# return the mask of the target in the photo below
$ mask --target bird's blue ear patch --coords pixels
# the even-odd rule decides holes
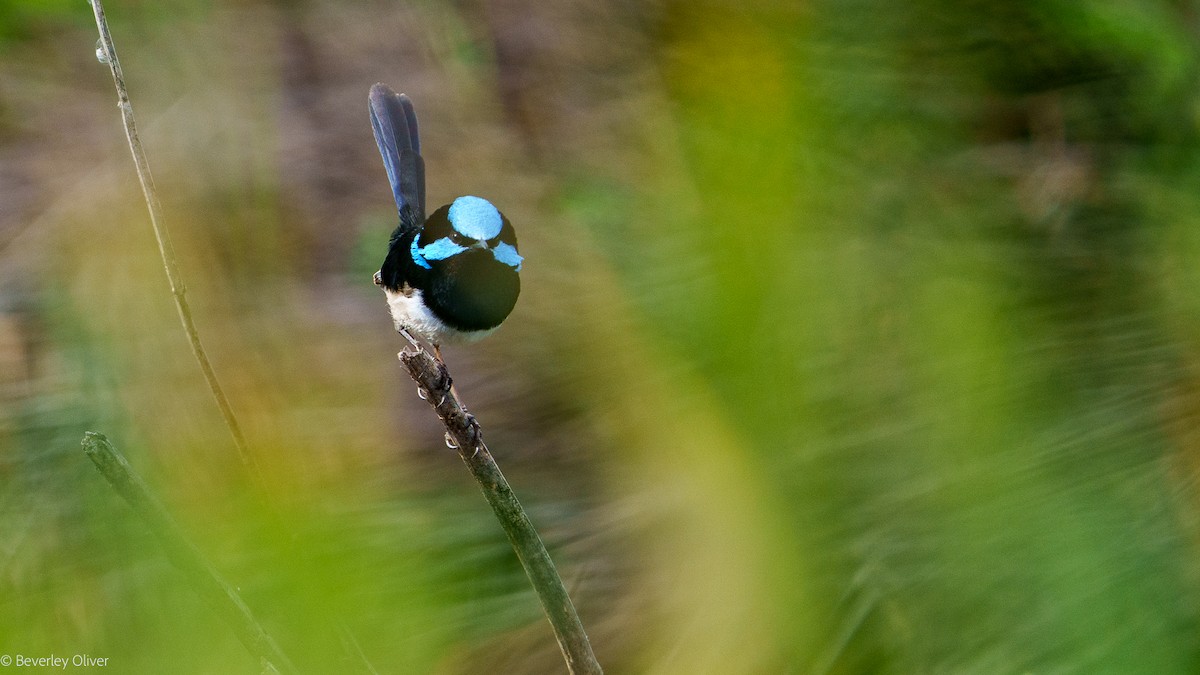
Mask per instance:
[[[410,253],[411,257],[416,264],[426,269],[432,269],[431,266],[423,256],[418,246],[419,236],[412,238],[410,246]]]
[[[454,200],[448,211],[448,218],[453,228],[461,234],[477,240],[484,241],[496,237],[504,226],[500,213],[491,203],[484,199],[472,196],[463,196]]]
[[[516,248],[507,243],[501,242],[496,245],[492,250],[493,255],[496,260],[502,263],[512,267],[519,272],[521,269],[523,258],[518,252]]]
[[[418,252],[426,260],[443,260],[468,249],[451,241],[449,238],[443,237],[421,248]]]

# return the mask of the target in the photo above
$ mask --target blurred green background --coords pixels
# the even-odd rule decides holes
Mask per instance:
[[[167,562],[154,539],[80,452],[85,429],[108,434],[306,673],[353,673],[353,641],[381,673],[563,673],[550,630],[498,525],[401,367],[383,297],[370,282],[397,216],[367,120],[366,90],[379,80],[413,96],[420,116],[432,206],[470,193],[492,199],[517,226],[525,266],[518,308],[494,338],[445,354],[461,391],[568,582],[599,658],[610,673],[1197,673],[1200,657],[1200,2],[1179,0],[685,2],[466,0],[454,2],[108,2],[110,22],[202,337],[245,430],[262,480],[243,468],[181,333],[127,149],[110,76],[94,55],[96,31],[85,0],[0,1],[0,655],[108,657],[112,673],[256,673],[259,666]]]

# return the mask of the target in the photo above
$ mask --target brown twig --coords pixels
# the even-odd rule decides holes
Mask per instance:
[[[536,592],[554,632],[570,673],[582,675],[597,675],[602,673],[574,606],[542,541],[483,441],[479,422],[464,407],[452,385],[452,380],[444,364],[435,359],[407,334],[416,351],[403,351],[398,356],[412,378],[417,384],[421,395],[433,408],[445,427],[447,443],[456,449],[479,485],[506,533]]]

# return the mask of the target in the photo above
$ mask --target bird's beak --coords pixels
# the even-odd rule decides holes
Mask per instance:
[[[381,271],[377,271],[373,276],[373,281],[375,285],[382,285]]]

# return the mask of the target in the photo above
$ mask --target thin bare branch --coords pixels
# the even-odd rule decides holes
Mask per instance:
[[[436,360],[410,336],[405,334],[417,349],[402,351],[398,357],[420,389],[421,396],[431,405],[445,427],[447,443],[456,448],[483,492],[506,533],[536,592],[551,625],[570,672],[579,675],[600,675],[602,671],[572,602],[541,539],[483,441],[479,422],[465,408],[452,385],[452,380],[444,364]]]
[[[101,0],[90,0],[100,37],[97,56],[110,67],[118,97],[118,102],[127,138],[150,217],[151,223],[182,326],[189,340],[192,351],[237,448],[241,460],[250,470],[255,480],[261,483],[261,477],[232,408],[215,374],[201,341],[185,296],[186,289],[181,277],[169,233],[163,221],[160,204],[147,159],[137,132],[132,108],[121,67],[107,22]]]

